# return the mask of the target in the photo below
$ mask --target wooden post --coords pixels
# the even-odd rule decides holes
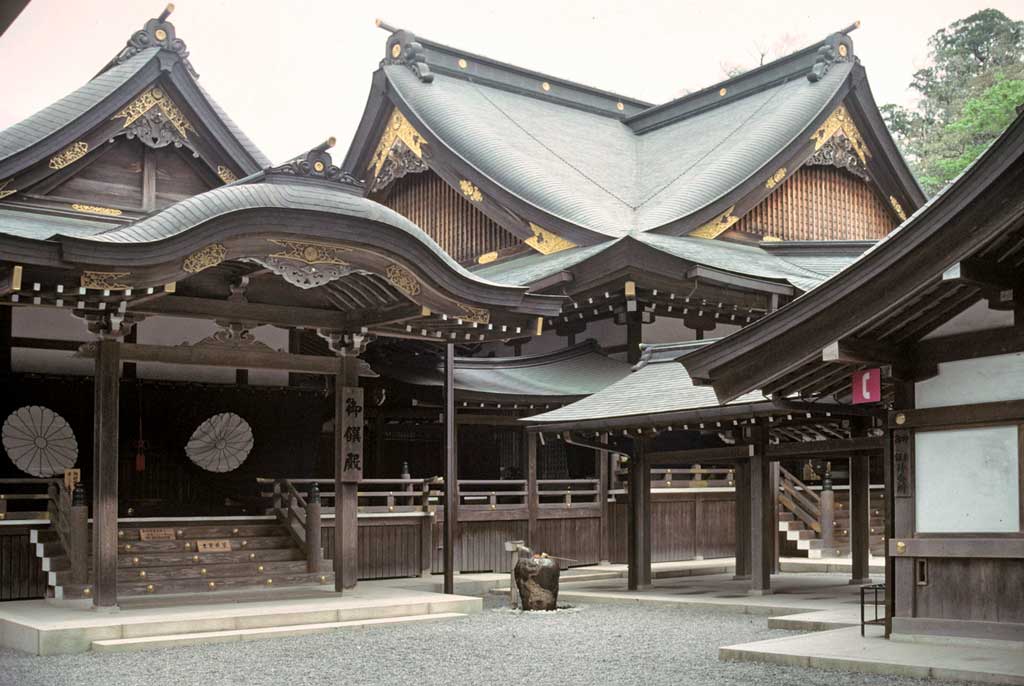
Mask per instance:
[[[524,436],[526,447],[527,505],[528,517],[527,546],[536,552],[541,552],[535,548],[539,545],[538,533],[539,493],[537,479],[537,467],[538,435],[526,432]]]
[[[735,526],[736,530],[735,551],[736,562],[734,580],[750,580],[751,566],[751,520],[750,507],[751,503],[750,480],[750,466],[749,462],[744,461],[735,463],[734,470],[735,500]]]
[[[771,500],[771,511],[770,515],[771,523],[771,574],[778,574],[780,570],[779,558],[780,554],[779,517],[780,463],[777,461],[771,461],[769,465]]]
[[[444,557],[444,594],[454,594],[455,552],[455,543],[457,535],[459,501],[454,386],[454,343],[447,343],[445,349],[444,418],[444,455],[445,461],[444,514],[443,535]]]
[[[357,358],[353,351],[347,351],[338,358],[338,370],[335,376],[335,539],[333,563],[336,593],[356,586],[358,573],[358,487],[362,474],[362,436],[364,429],[364,415],[361,391],[358,387]]]
[[[433,540],[433,529],[434,517],[430,505],[430,494],[431,484],[430,480],[424,480],[420,497],[420,509],[422,513],[420,532],[420,577],[429,577],[432,572]]]
[[[635,364],[639,362],[641,353],[640,348],[642,341],[642,321],[640,312],[629,312],[626,314],[627,360],[629,364]]]
[[[93,478],[93,549],[94,583],[93,603],[96,608],[117,608],[118,504],[119,409],[120,371],[120,342],[109,339],[101,339],[96,344],[94,387]]]
[[[88,584],[89,533],[88,528],[88,507],[85,488],[83,482],[77,482],[74,487],[72,495],[69,522],[69,536],[71,543],[68,553],[72,572],[72,583],[78,585]]]
[[[307,571],[311,573],[319,572],[322,560],[321,535],[321,502],[319,486],[318,482],[313,482],[307,494],[306,503],[306,512],[305,537],[307,549]]]
[[[628,590],[636,590],[649,586],[651,581],[649,536],[650,518],[649,498],[650,494],[650,469],[644,454],[643,440],[637,437],[634,441],[633,455],[629,458],[628,532]]]
[[[822,480],[822,489],[820,493],[819,507],[820,517],[819,521],[820,529],[820,538],[824,549],[835,547],[834,534],[834,519],[835,515],[834,492],[831,477],[831,463],[827,461],[825,473]]]
[[[870,544],[870,453],[860,456],[851,457],[849,461],[850,486],[849,539],[851,550],[852,566],[850,584],[857,585],[870,584],[869,562]]]
[[[597,464],[598,492],[598,498],[600,509],[600,545],[599,564],[610,564],[609,505],[608,501],[609,481],[609,450],[599,450],[595,452]],[[601,444],[608,445],[608,433],[602,433],[600,439]]]
[[[892,633],[891,617],[913,617],[915,613],[916,585],[914,575],[915,558],[906,555],[892,556],[889,551],[890,541],[896,544],[902,540],[914,536],[915,501],[914,492],[913,431],[901,427],[897,424],[887,424],[889,450],[891,454],[891,496],[887,495],[887,529],[886,544],[887,558],[886,597],[889,621],[886,628],[888,633]],[[915,383],[907,381],[895,383],[894,410],[913,410],[916,404]]]
[[[750,460],[750,483],[751,576],[750,593],[756,595],[771,594],[771,560],[773,549],[771,525],[771,509],[774,499],[771,492],[770,463],[766,456],[766,432],[759,426],[745,427],[752,449]]]

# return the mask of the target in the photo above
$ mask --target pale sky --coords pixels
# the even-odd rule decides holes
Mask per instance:
[[[1015,20],[1024,17],[1024,0],[868,0],[843,3],[797,0],[776,3],[763,0],[593,0],[585,3],[560,0],[513,0],[501,2],[438,0],[392,0],[386,3],[343,0],[178,0],[171,20],[188,48],[203,85],[274,162],[285,161],[332,135],[339,138],[334,160],[340,163],[361,116],[373,72],[383,55],[387,34],[373,25],[376,17],[430,39],[499,60],[658,104],[723,79],[723,66],[756,64],[758,46],[783,46],[789,51],[808,45],[860,19],[862,26],[851,36],[878,102],[911,103],[913,95],[906,88],[914,71],[927,63],[926,39],[936,30],[985,7],[996,7]],[[4,79],[0,110],[1,130],[81,86],[118,52],[132,33],[164,8],[160,0],[34,0],[0,39],[0,63]]]

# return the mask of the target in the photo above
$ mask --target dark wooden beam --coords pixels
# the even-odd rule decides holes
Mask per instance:
[[[144,314],[250,322],[289,327],[319,328],[337,330],[350,330],[355,322],[347,315],[338,311],[292,306],[251,303],[240,303],[187,296],[173,295],[141,302],[133,301],[128,303],[128,311]]]
[[[845,454],[868,452],[881,454],[884,448],[884,439],[880,437],[854,437],[856,438],[772,444],[767,446],[767,454],[774,460],[803,457],[811,457],[824,455]]]
[[[891,410],[888,414],[888,423],[890,427],[903,429],[914,428],[939,427],[954,425],[978,424],[982,423],[1016,421],[1024,418],[1024,400],[1015,400],[922,409]]]
[[[99,340],[96,345],[94,388],[93,471],[93,602],[97,608],[112,608],[117,606],[118,538],[119,399],[120,381],[120,343],[115,340]]]
[[[229,367],[239,369],[263,369],[329,375],[337,373],[336,359],[328,356],[302,355],[260,350],[243,350],[227,348],[196,346],[165,346],[146,344],[122,344],[121,359],[127,361],[206,366]],[[88,358],[97,356],[92,346],[82,346],[77,356]]]
[[[946,269],[942,274],[942,281],[957,281],[979,287],[989,291],[1013,291],[1020,283],[1020,274],[1010,266],[1005,265],[992,260],[987,260],[976,257],[959,262]]]
[[[751,455],[750,445],[740,445],[695,449],[651,452],[646,457],[649,464],[653,466],[700,463],[715,461],[730,461],[739,458],[747,458]]]
[[[913,351],[914,369],[926,369],[945,362],[1014,353],[1024,351],[1024,325],[986,331],[976,331],[923,340],[916,345]]]

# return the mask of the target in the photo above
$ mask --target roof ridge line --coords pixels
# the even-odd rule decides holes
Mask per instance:
[[[125,47],[98,72],[97,76],[120,64],[146,49],[156,47],[175,54],[193,78],[199,79],[199,75],[188,59],[189,53],[184,41],[176,37],[176,29],[168,18],[175,8],[174,3],[168,3],[163,11],[157,17],[149,19],[144,25],[142,29],[135,31],[127,41]]]

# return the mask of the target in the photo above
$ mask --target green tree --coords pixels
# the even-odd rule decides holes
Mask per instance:
[[[957,175],[1014,119],[1016,106],[1024,102],[1024,22],[1011,20],[998,10],[985,9],[935,32],[929,40],[931,65],[915,72],[910,87],[921,95],[915,107],[907,108],[890,104],[881,108],[883,116],[922,185],[929,194],[936,192]]]

